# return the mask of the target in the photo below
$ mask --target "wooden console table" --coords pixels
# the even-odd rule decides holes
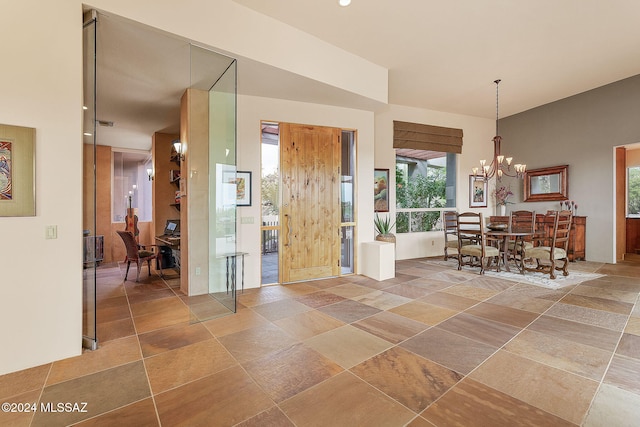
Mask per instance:
[[[568,258],[570,261],[585,260],[586,246],[586,224],[587,216],[573,216],[569,238],[568,251]],[[545,231],[548,231],[550,235],[553,224],[553,219],[542,214],[537,214],[536,222],[543,225]]]
[[[585,260],[586,248],[586,228],[587,216],[574,216],[572,219],[572,223],[570,232],[568,250],[568,257],[570,261]],[[545,214],[536,214],[537,229],[541,225],[547,235],[550,235],[553,224],[552,218],[546,217]],[[507,216],[491,216],[489,219],[490,223],[508,223],[509,217]]]

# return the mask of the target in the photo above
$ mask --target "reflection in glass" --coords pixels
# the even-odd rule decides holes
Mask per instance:
[[[551,175],[544,175],[531,177],[531,194],[541,194],[560,193],[560,174],[553,174]]]

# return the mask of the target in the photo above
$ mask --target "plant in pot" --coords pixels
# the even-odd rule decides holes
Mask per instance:
[[[390,242],[396,244],[396,237],[391,231],[395,224],[396,223],[391,223],[391,219],[387,216],[382,218],[376,213],[374,220],[374,226],[377,233],[378,233],[375,239],[378,241]]]

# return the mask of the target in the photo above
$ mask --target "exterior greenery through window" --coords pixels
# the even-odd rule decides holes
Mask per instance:
[[[635,216],[640,217],[640,166],[628,168],[628,175],[627,214],[630,216]]]
[[[396,233],[421,232],[441,229],[441,214],[443,209],[450,209],[455,207],[455,166],[456,154],[421,150],[396,149]]]

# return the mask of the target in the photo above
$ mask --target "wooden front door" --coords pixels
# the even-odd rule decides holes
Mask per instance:
[[[282,204],[280,212],[281,234],[281,279],[284,283],[336,276],[340,275],[340,161],[341,157],[340,142],[341,129],[293,124],[280,124],[281,167],[282,181]]]

